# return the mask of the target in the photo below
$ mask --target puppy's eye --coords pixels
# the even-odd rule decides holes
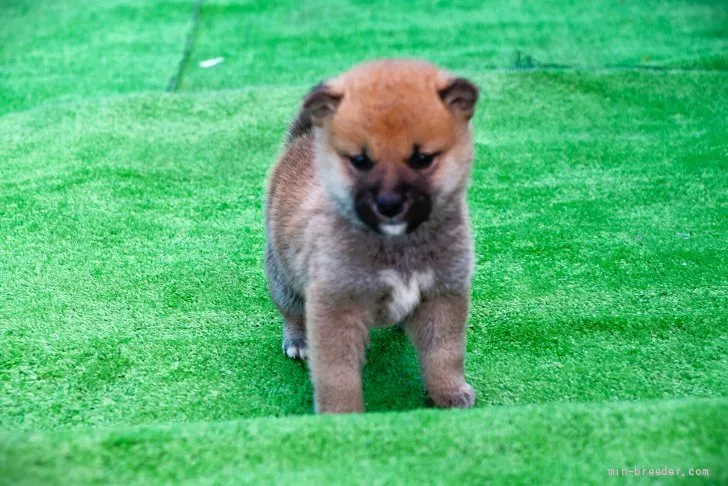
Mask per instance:
[[[431,166],[437,154],[426,154],[416,151],[412,155],[408,161],[409,165],[414,169],[418,170],[425,169]]]
[[[361,171],[366,171],[370,170],[373,166],[373,162],[365,153],[354,156],[350,156],[349,159],[353,167]]]

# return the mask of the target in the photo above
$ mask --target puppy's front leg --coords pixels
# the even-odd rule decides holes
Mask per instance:
[[[364,405],[362,383],[362,370],[368,338],[367,313],[364,307],[349,299],[334,299],[323,289],[311,284],[307,292],[306,301],[307,340],[309,347],[309,363],[315,395],[315,409],[317,413],[341,413],[364,412]]]
[[[472,387],[464,379],[464,355],[466,322],[469,303],[468,297],[464,295],[443,295],[430,298],[422,302],[410,319],[405,323],[405,328],[418,352],[421,371],[428,395],[437,407],[450,407],[469,408],[475,404],[476,395]]]

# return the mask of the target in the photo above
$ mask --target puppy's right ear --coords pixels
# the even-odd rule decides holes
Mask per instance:
[[[324,81],[322,81],[312,89],[304,99],[303,104],[303,109],[310,117],[313,123],[319,127],[323,126],[325,119],[333,114],[336,110],[343,96],[333,92],[331,87]]]

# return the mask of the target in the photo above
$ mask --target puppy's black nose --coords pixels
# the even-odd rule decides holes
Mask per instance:
[[[382,215],[386,217],[394,217],[401,213],[404,205],[402,196],[397,193],[381,193],[376,198],[376,203],[377,211]]]

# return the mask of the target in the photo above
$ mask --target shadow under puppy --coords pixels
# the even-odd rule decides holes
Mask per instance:
[[[269,181],[266,211],[266,268],[270,293],[284,319],[283,350],[289,358],[309,359],[315,394],[315,408],[318,413],[363,412],[362,372],[370,327],[400,323],[416,348],[427,393],[437,407],[472,407],[476,394],[464,378],[465,330],[474,260],[473,243],[465,198],[474,154],[470,122],[478,96],[478,89],[466,79],[455,77],[430,64],[412,60],[380,60],[359,65],[336,78],[319,84],[304,99],[302,109],[290,129],[284,153],[273,169]]]

